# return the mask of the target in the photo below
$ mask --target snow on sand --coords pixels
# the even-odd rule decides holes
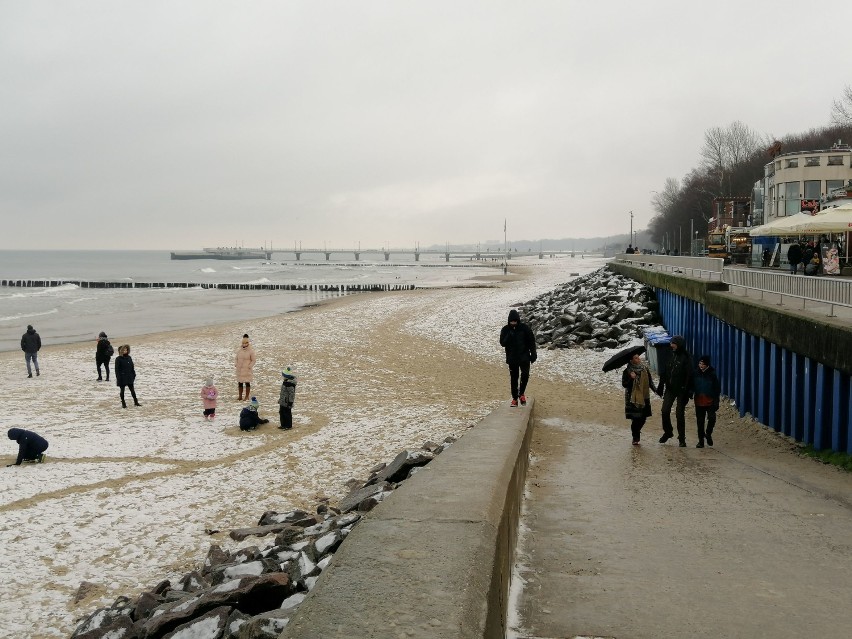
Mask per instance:
[[[571,278],[573,272],[585,274],[602,266],[601,259],[516,260],[511,267],[526,276],[490,289],[445,289],[353,296],[295,313],[246,322],[131,338],[119,336],[118,327],[92,327],[109,331],[114,346],[128,341],[138,374],[136,386],[142,407],[121,408],[115,383],[95,383],[94,344],[49,347],[40,352],[42,376],[28,380],[20,353],[0,353],[0,381],[4,396],[0,428],[21,427],[37,431],[50,441],[47,464],[0,469],[0,625],[4,637],[67,637],[77,618],[123,594],[132,595],[164,578],[180,576],[203,559],[211,542],[232,547],[227,531],[255,524],[262,511],[315,506],[317,496],[343,497],[345,479],[364,476],[376,462],[389,460],[401,449],[462,432],[508,398],[508,380],[497,338],[510,306],[530,299]],[[250,333],[259,357],[252,389],[271,423],[250,434],[239,431],[232,355],[243,332]],[[590,385],[611,384],[598,370],[607,353],[543,351],[534,369],[531,395],[536,374]],[[293,432],[278,431],[277,406],[281,368],[290,363],[299,373]],[[215,423],[202,421],[199,391],[207,374],[214,374],[221,394]],[[73,598],[83,580],[97,584],[94,594],[75,604]],[[6,463],[14,462],[14,444],[8,440],[2,450]]]

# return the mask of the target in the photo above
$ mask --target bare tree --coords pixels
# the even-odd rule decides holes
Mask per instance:
[[[727,128],[713,127],[705,131],[705,141],[700,153],[707,171],[715,176],[719,186],[720,195],[731,195],[731,174],[737,166],[746,162],[756,154],[766,143],[765,139],[740,121],[734,121]]]
[[[852,85],[846,85],[841,99],[833,101],[831,112],[831,118],[832,124],[847,129],[852,128]]]

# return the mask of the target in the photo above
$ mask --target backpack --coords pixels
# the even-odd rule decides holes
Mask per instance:
[[[110,357],[111,358],[114,354],[114,349],[111,344],[109,345],[108,346],[106,352],[109,358]]]

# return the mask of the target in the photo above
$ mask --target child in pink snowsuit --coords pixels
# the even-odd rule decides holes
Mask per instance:
[[[201,395],[203,403],[204,411],[203,413],[206,420],[211,421],[215,418],[215,412],[217,404],[218,391],[212,378],[208,378],[201,390]]]

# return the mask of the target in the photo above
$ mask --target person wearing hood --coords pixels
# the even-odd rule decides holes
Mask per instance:
[[[528,325],[520,321],[520,315],[516,309],[511,309],[508,315],[508,323],[501,329],[499,344],[505,348],[506,360],[510,373],[511,407],[517,407],[519,400],[522,406],[526,404],[525,392],[529,378],[530,365],[536,361],[537,357],[535,336]]]
[[[649,369],[642,361],[640,353],[634,353],[622,374],[622,385],[625,389],[625,417],[631,421],[632,444],[639,447],[641,430],[645,423],[647,418],[652,415],[650,399],[650,391],[657,391]]]
[[[201,389],[201,396],[203,404],[203,415],[205,420],[212,421],[215,419],[215,413],[217,405],[218,394],[218,390],[215,386],[213,376],[206,378],[205,384]]]
[[[120,397],[123,408],[127,408],[125,397],[125,388],[129,389],[135,406],[141,406],[137,398],[134,385],[136,376],[134,363],[130,355],[130,346],[126,344],[119,347],[119,355],[114,362],[116,382],[120,390]]]
[[[291,366],[287,366],[282,372],[283,379],[279,399],[279,407],[280,429],[287,430],[292,429],[292,408],[295,402],[296,386],[297,382],[295,369]]]
[[[98,374],[97,382],[103,381],[101,366],[103,366],[105,371],[106,381],[110,381],[110,375],[109,364],[114,352],[114,350],[109,341],[106,333],[102,331],[99,334],[96,346],[96,366]]]
[[[16,462],[6,466],[20,465],[25,462],[32,463],[44,462],[44,452],[48,447],[48,442],[41,436],[33,432],[22,429],[14,428],[8,429],[8,438],[18,443],[19,449]]]
[[[266,424],[270,421],[267,419],[260,418],[258,413],[259,403],[256,397],[251,397],[249,404],[241,410],[239,417],[239,424],[240,430],[247,431],[254,431],[259,425]]]
[[[709,446],[713,446],[712,434],[716,420],[716,413],[719,407],[721,388],[719,380],[712,365],[709,355],[702,355],[698,361],[698,366],[693,376],[692,387],[697,424],[697,431],[698,439],[697,448],[703,448],[705,440]],[[705,417],[706,419],[706,431],[705,428]]]
[[[42,345],[39,334],[35,330],[32,325],[28,325],[26,330],[21,339],[21,349],[25,354],[25,360],[28,374],[27,378],[32,378],[32,368],[35,368],[36,377],[40,375],[40,372],[37,355]]]
[[[250,342],[248,334],[244,334],[242,338],[240,347],[237,351],[235,359],[235,364],[238,387],[238,400],[249,399],[251,391],[251,384],[253,377],[253,368],[256,362],[256,353]],[[245,395],[243,393],[245,387]]]
[[[662,424],[664,433],[659,442],[664,443],[673,436],[671,413],[672,407],[675,406],[678,437],[680,447],[686,447],[685,432],[685,409],[692,391],[692,360],[686,349],[685,339],[681,335],[677,335],[672,338],[670,346],[672,352],[667,364],[662,372],[657,392],[664,400],[661,408]]]

